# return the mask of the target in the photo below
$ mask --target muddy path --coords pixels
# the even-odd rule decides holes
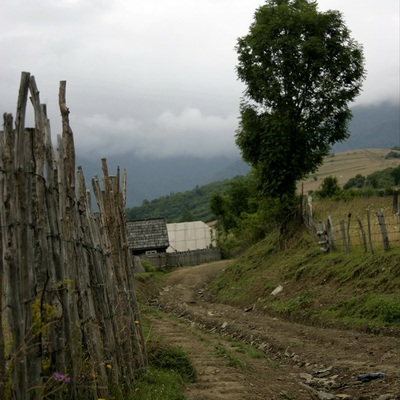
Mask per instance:
[[[250,400],[257,399],[320,399],[395,400],[400,399],[400,338],[375,336],[357,332],[312,327],[271,318],[258,311],[255,304],[242,309],[215,303],[207,290],[207,284],[215,274],[222,273],[229,262],[220,262],[176,270],[171,273],[157,297],[149,299],[149,304],[166,313],[180,318],[161,318],[151,317],[152,329],[172,343],[182,346],[191,357],[198,372],[197,382],[187,385],[186,395],[189,400],[236,399]],[[239,347],[238,343],[246,343],[263,352],[263,357],[255,357]],[[382,373],[378,378],[363,382],[358,379],[361,374]]]

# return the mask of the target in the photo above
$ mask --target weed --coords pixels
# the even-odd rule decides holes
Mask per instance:
[[[226,349],[222,344],[217,344],[219,345],[214,346],[214,349],[213,354],[218,357],[222,357],[227,359],[226,364],[228,366],[236,368],[243,368],[247,365],[244,362],[233,356],[231,352]]]
[[[251,358],[258,359],[266,358],[266,354],[261,351],[250,345],[240,342],[236,342],[236,341],[231,345],[235,350],[236,352],[246,354],[250,356]]]

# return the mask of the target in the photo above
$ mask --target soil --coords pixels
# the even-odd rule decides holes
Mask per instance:
[[[400,337],[376,336],[354,331],[329,329],[293,323],[264,315],[254,304],[242,309],[214,302],[206,284],[229,265],[229,260],[200,266],[179,269],[171,272],[157,297],[149,300],[150,305],[180,318],[151,318],[153,330],[175,345],[181,345],[192,359],[198,374],[196,381],[187,385],[185,394],[188,400],[218,400],[293,399],[300,400],[320,399],[393,400],[400,399]],[[264,357],[254,357],[248,352],[239,352],[238,341],[250,344],[264,353]],[[376,378],[363,382],[359,380],[361,374],[369,374],[380,373],[369,377]],[[233,365],[232,358],[240,360],[239,365]],[[226,349],[218,355],[217,349]]]

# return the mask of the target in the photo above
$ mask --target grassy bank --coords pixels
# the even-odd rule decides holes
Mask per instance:
[[[286,244],[285,250],[277,251],[276,238],[273,233],[251,248],[234,264],[212,282],[211,287],[218,301],[243,307],[254,304],[257,309],[269,314],[304,323],[346,327],[357,329],[383,330],[388,331],[400,330],[400,253],[398,249],[373,255],[358,251],[354,251],[349,254],[341,252],[322,253],[313,237],[305,229],[297,231]],[[282,290],[276,295],[271,294],[273,290],[282,285]]]

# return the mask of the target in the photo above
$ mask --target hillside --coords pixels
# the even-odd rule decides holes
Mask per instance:
[[[144,201],[142,205],[137,207],[128,208],[126,214],[128,220],[134,220],[152,218],[165,218],[168,223],[175,222],[186,222],[200,220],[204,222],[210,222],[216,218],[212,213],[210,207],[210,198],[214,192],[223,191],[228,184],[230,180],[224,180],[199,187],[189,191],[179,193],[175,193],[155,199],[151,201]]]

